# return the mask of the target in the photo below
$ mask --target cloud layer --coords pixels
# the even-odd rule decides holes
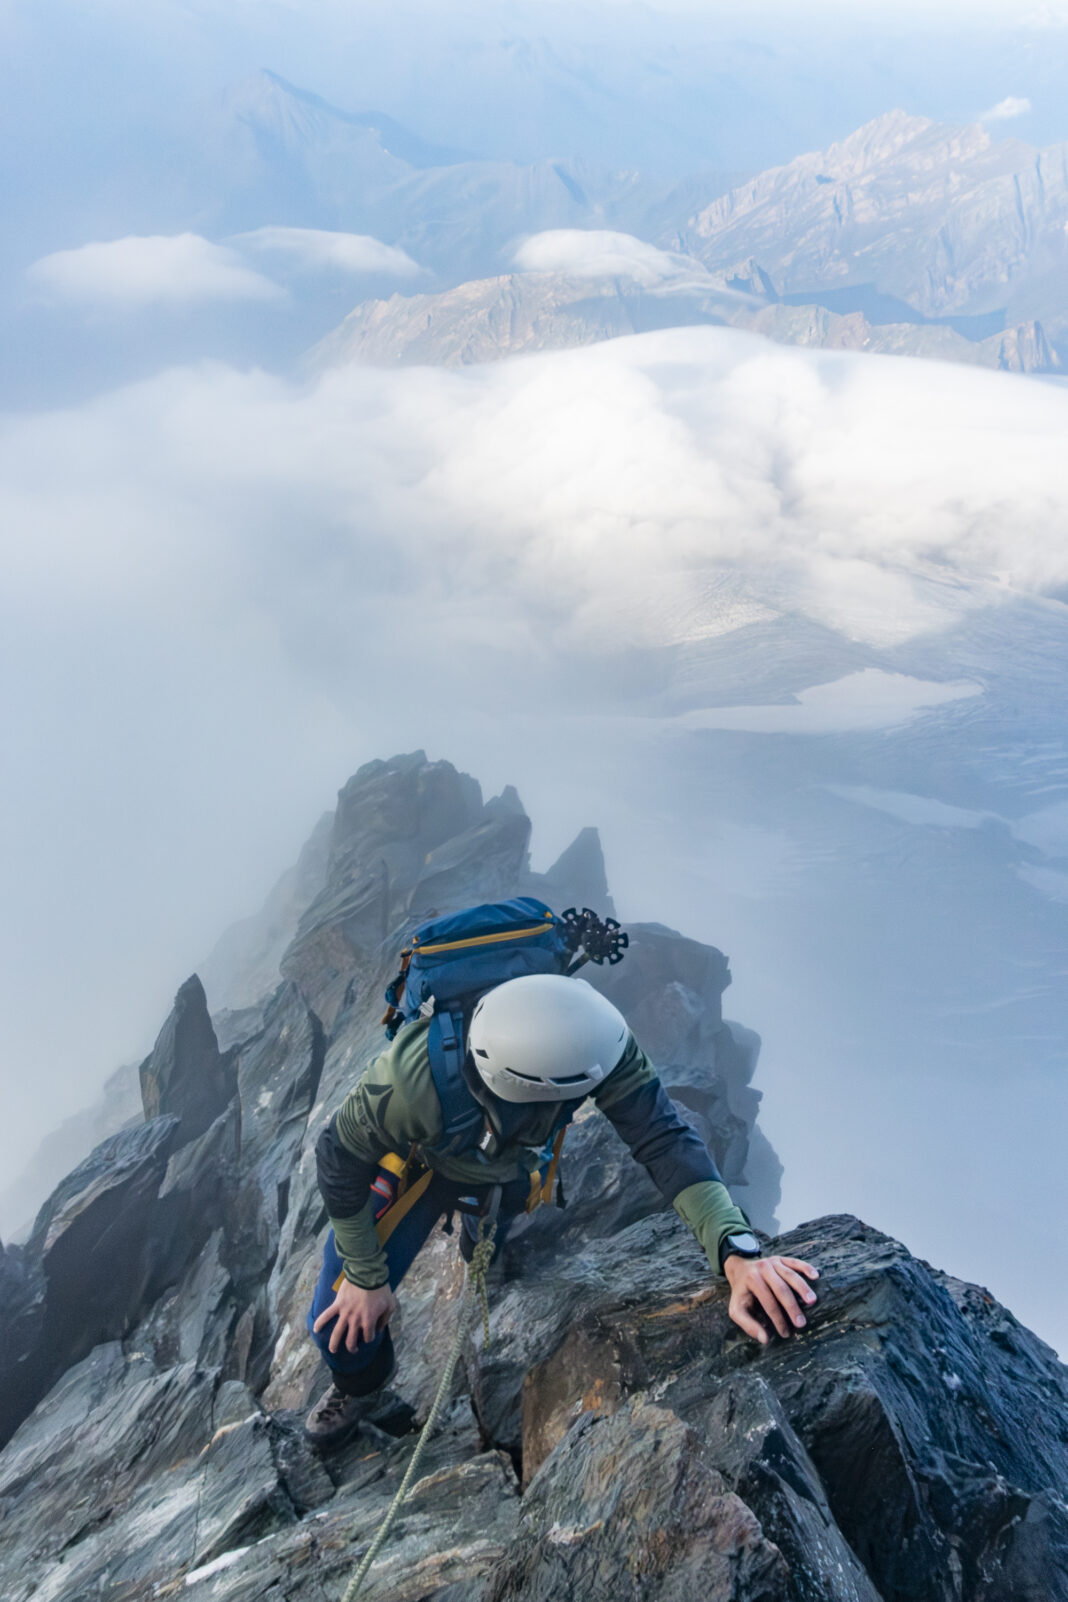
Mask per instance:
[[[1030,113],[1032,109],[1031,100],[1025,97],[1007,96],[982,114],[980,120],[984,122],[1012,120]]]
[[[232,249],[212,243],[193,232],[175,235],[131,236],[106,242],[96,242],[50,254],[36,261],[28,270],[29,282],[57,299],[68,302],[115,307],[143,307],[211,301],[270,300],[284,292],[270,280],[247,266]]]
[[[473,624],[503,642],[533,625],[579,652],[700,639],[783,609],[799,611],[858,640],[889,643],[951,622],[963,608],[1013,590],[1040,593],[1068,584],[1068,472],[1061,445],[1068,425],[1068,393],[1061,387],[936,364],[786,349],[734,331],[682,329],[463,372],[339,370],[309,388],[217,367],[173,371],[72,412],[9,420],[0,435],[1,519],[12,536],[7,589],[13,604],[87,611],[89,596],[115,607],[155,605],[178,588],[212,585],[243,611],[291,620],[299,604],[315,637],[354,608],[375,610],[392,591],[421,597],[423,628],[466,637]]]
[[[278,253],[295,258],[305,269],[325,269],[360,275],[387,275],[402,278],[412,278],[424,271],[403,249],[388,245],[369,235],[296,227],[268,226],[235,236],[235,243],[247,249]]]
[[[681,277],[708,276],[700,265],[687,257],[664,251],[635,236],[626,233],[603,230],[561,229],[544,231],[524,239],[514,252],[513,265],[521,272],[554,272],[576,277],[599,278],[625,276],[647,285],[659,284]]]

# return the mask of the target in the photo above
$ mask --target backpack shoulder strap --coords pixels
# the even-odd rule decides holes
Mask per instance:
[[[427,1045],[432,1077],[441,1104],[444,1122],[443,1149],[453,1154],[475,1146],[483,1125],[484,1111],[469,1090],[463,1078],[464,1047],[462,1014],[456,1015],[444,1009],[433,1013],[427,1035]]]

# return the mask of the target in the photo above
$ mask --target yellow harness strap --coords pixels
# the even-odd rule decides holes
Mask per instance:
[[[402,1191],[397,1200],[382,1216],[376,1223],[376,1232],[380,1245],[385,1245],[398,1225],[424,1193],[432,1180],[434,1171],[428,1168],[419,1178]]]
[[[375,1229],[380,1245],[384,1246],[398,1225],[425,1192],[433,1177],[433,1170],[429,1168],[411,1184],[407,1184],[407,1175],[412,1159],[412,1152],[406,1161],[392,1152],[381,1159],[380,1166],[395,1174],[400,1180],[397,1200],[388,1208],[376,1222]],[[333,1283],[334,1292],[339,1289],[345,1277],[344,1270]]]
[[[531,1175],[531,1187],[525,1209],[527,1213],[531,1213],[541,1205],[551,1203],[554,1186],[562,1147],[568,1126],[566,1125],[558,1131],[553,1143],[552,1156],[543,1181],[539,1170],[532,1170]]]
[[[414,1148],[406,1160],[391,1152],[381,1159],[380,1165],[399,1178],[400,1184],[397,1199],[378,1220],[375,1227],[379,1243],[384,1246],[403,1219],[427,1189],[433,1177],[433,1170],[429,1168],[411,1184],[407,1184],[407,1176],[414,1154]],[[557,1133],[553,1143],[551,1159],[543,1181],[539,1169],[531,1171],[531,1187],[525,1209],[529,1214],[542,1205],[551,1203],[561,1152],[568,1126],[564,1125]],[[343,1271],[332,1285],[335,1291],[340,1287],[345,1277]]]

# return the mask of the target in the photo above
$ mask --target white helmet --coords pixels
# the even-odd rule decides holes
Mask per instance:
[[[629,1028],[618,1009],[583,980],[556,975],[530,975],[506,981],[487,993],[477,1004],[471,1022],[468,1043],[474,1065],[486,1086],[503,1100],[514,1103],[569,1100],[590,1093],[622,1059]]]

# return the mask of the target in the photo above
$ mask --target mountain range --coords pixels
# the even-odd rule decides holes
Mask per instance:
[[[609,226],[640,219],[665,189],[662,181],[651,182],[634,170],[616,171],[565,158],[545,158],[528,163],[493,160],[429,145],[382,113],[346,113],[266,70],[233,87],[207,118],[196,159],[202,210],[187,216],[187,224],[217,232],[236,232],[270,223],[367,233],[400,247],[444,282],[456,283],[486,270],[519,234],[551,228]],[[690,197],[718,193],[730,180],[704,179]]]
[[[726,323],[786,343],[928,357],[1018,372],[1058,374],[1068,362],[1068,145],[1037,150],[1016,139],[994,139],[983,125],[951,126],[892,110],[831,145],[759,174],[713,171],[653,173],[550,154],[528,162],[493,159],[426,140],[383,112],[344,110],[264,69],[204,106],[193,127],[171,132],[165,169],[147,188],[139,178],[127,194],[120,177],[108,188],[107,226],[111,236],[192,232],[233,245],[264,228],[302,228],[368,235],[405,251],[422,271],[396,295],[389,276],[284,271],[285,297],[219,320],[140,330],[125,368],[114,337],[98,349],[92,325],[69,329],[59,353],[70,367],[73,338],[85,342],[84,360],[115,375],[143,371],[156,337],[162,362],[212,350],[283,366],[314,343],[313,367],[341,360],[457,364],[526,351],[568,347],[658,327]],[[526,239],[556,232],[623,234],[689,263],[690,279],[656,285],[622,272],[517,273],[514,257]],[[46,379],[49,347],[39,309],[9,308],[6,334],[20,382],[35,392]],[[78,245],[69,232],[83,202],[74,197],[64,213],[37,217],[20,232],[43,250]]]
[[[535,273],[511,274],[468,282],[437,294],[404,294],[362,302],[309,353],[308,364],[315,372],[352,361],[386,366],[416,364],[463,366],[536,351],[582,347],[615,337],[667,327],[727,326],[746,329],[787,345],[931,358],[1019,373],[1055,373],[1062,366],[1040,323],[1031,322],[971,340],[947,324],[910,320],[903,304],[904,321],[873,322],[860,310],[839,314],[816,302],[792,304],[781,298],[760,265],[751,259],[700,281],[660,288],[620,275],[597,278]],[[762,292],[738,292],[733,285],[759,283]]]
[[[676,247],[688,250],[710,266],[723,266],[745,255],[756,255],[785,294],[868,289],[906,301],[921,316],[977,317],[1002,314],[1008,322],[1041,317],[1055,341],[1068,332],[1068,237],[1068,144],[1038,152],[1014,138],[995,142],[984,126],[950,127],[892,111],[823,151],[811,153],[757,176],[699,209],[671,236]]]
[[[1057,372],[1068,353],[1068,145],[1038,151],[1015,139],[995,141],[983,126],[952,127],[894,110],[837,143],[741,182],[726,174],[695,174],[671,182],[555,158],[524,165],[483,161],[427,146],[383,117],[348,115],[264,72],[229,98],[221,138],[233,180],[217,212],[249,228],[268,221],[369,232],[406,250],[439,279],[425,296],[396,296],[388,308],[368,303],[330,347],[362,360],[454,362],[593,340],[652,327],[724,320],[790,343],[919,355],[1027,372]],[[729,308],[713,282],[655,292],[606,279],[593,291],[562,281],[525,284],[499,270],[522,237],[552,229],[620,230],[687,257],[715,278],[761,282],[754,301]],[[417,337],[416,325],[428,321],[442,331],[442,341]]]

